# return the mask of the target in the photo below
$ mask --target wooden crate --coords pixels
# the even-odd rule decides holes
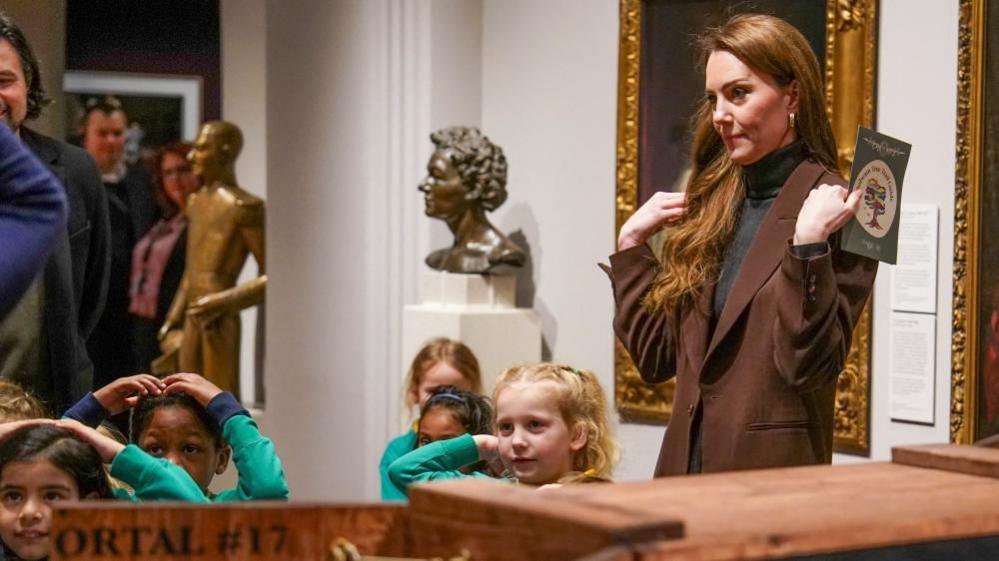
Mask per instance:
[[[345,537],[367,555],[416,558],[453,557],[466,550],[473,561],[537,560],[554,561],[723,561],[780,559],[891,559],[918,554],[927,559],[999,558],[999,450],[954,446],[896,448],[893,462],[764,470],[670,478],[646,482],[570,486],[544,492],[513,484],[476,480],[462,480],[413,487],[410,505],[317,505],[270,503],[200,506],[194,505],[85,503],[56,511],[53,525],[54,561],[103,559],[158,561],[179,559],[220,560],[326,560],[332,542]]]

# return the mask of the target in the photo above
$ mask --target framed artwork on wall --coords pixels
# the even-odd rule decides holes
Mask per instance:
[[[615,224],[618,230],[632,213],[656,191],[681,190],[686,180],[689,142],[689,118],[703,95],[703,78],[697,66],[694,38],[698,31],[738,13],[755,12],[776,15],[795,25],[811,43],[825,71],[826,103],[836,137],[841,175],[849,175],[857,125],[873,125],[876,46],[876,0],[755,0],[751,2],[731,0],[620,0],[620,16]],[[838,384],[835,427],[836,451],[869,456],[871,310],[869,304],[855,329],[852,348]],[[642,382],[624,346],[615,340],[615,405],[624,421],[665,424],[671,416],[673,382],[652,386]]]
[[[194,141],[202,120],[202,82],[200,77],[153,75],[106,72],[87,72],[69,71],[64,74],[63,84],[67,123],[66,129],[70,142],[79,138],[80,117],[88,100],[112,94],[119,99],[131,123],[130,129],[127,133],[131,144],[126,146],[130,156],[135,157],[140,150],[156,148],[170,142],[179,140]]]
[[[999,0],[961,0],[958,60],[957,148],[955,190],[951,402],[950,433],[952,442],[966,444],[999,434],[999,246],[989,242],[999,235],[999,101],[999,32],[987,23],[999,17]]]

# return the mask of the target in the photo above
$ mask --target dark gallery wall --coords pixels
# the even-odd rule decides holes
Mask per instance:
[[[220,15],[219,0],[167,0],[145,1],[95,0],[66,0],[66,71],[102,71],[191,76],[201,76],[203,87],[203,120],[219,119],[221,114],[221,88]]]

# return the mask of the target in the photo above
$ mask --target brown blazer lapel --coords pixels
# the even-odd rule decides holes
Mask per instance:
[[[819,164],[806,160],[795,169],[783,186],[772,206],[765,216],[742,263],[717,323],[705,356],[705,364],[726,336],[746,307],[770,277],[779,264],[786,249],[786,243],[793,235],[797,214],[808,193],[825,171]]]
[[[683,339],[683,346],[686,350],[688,357],[695,369],[699,369],[704,362],[711,334],[710,327],[711,310],[716,283],[712,282],[706,285],[699,298],[692,304],[692,308],[684,317],[681,327],[681,335]]]

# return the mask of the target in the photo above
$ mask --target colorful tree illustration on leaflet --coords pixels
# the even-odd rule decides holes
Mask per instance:
[[[885,203],[887,196],[887,189],[878,183],[876,178],[870,178],[864,193],[864,205],[872,211],[872,219],[865,225],[878,230],[884,229],[878,222],[878,217],[884,214],[886,208]]]

